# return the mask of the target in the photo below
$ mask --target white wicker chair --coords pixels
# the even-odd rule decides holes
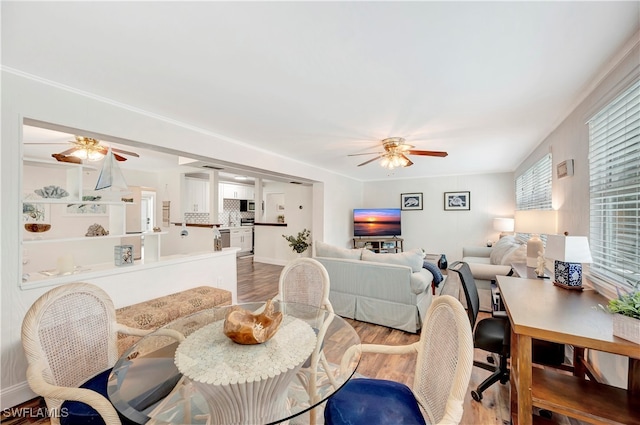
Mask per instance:
[[[327,270],[319,261],[311,258],[299,258],[287,264],[280,274],[279,285],[279,291],[276,299],[285,302],[310,305],[327,311],[333,314],[334,310],[329,300],[330,280]],[[325,357],[322,351],[322,341],[332,319],[332,314],[325,321],[324,316],[318,318],[318,322],[315,328],[319,341],[308,362],[304,364],[298,376],[306,387],[312,404],[318,402],[317,383],[318,364],[321,364],[331,384],[337,389],[339,385],[336,381]],[[315,423],[315,408],[310,413],[310,423]]]
[[[114,306],[111,299],[102,289],[88,283],[73,283],[57,287],[42,295],[29,309],[22,323],[22,341],[28,362],[27,380],[32,390],[44,398],[50,412],[58,413],[51,416],[51,424],[56,425],[60,424],[61,405],[67,400],[85,403],[97,411],[107,425],[122,424],[118,414],[107,398],[94,390],[79,387],[88,380],[112,368],[118,358],[117,337],[118,332],[139,336],[146,335],[152,331],[131,328],[117,323]],[[106,379],[104,391],[106,395]]]
[[[458,424],[462,417],[464,399],[470,379],[473,362],[473,339],[466,312],[458,300],[448,295],[444,295],[434,299],[427,313],[419,341],[410,345],[398,346],[363,344],[355,349],[360,349],[362,353],[402,354],[417,353],[416,371],[412,390],[400,383],[377,379],[352,379],[339,391],[328,400],[324,413],[327,425],[348,424],[363,424],[370,425],[392,423],[421,423],[442,424]],[[348,361],[351,353],[347,352],[343,361]]]

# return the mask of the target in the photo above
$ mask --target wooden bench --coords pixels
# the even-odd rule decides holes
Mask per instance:
[[[116,314],[117,322],[132,327],[145,330],[156,329],[178,318],[206,309],[219,306],[231,305],[232,296],[230,291],[208,286],[202,286],[171,294],[117,309]],[[119,334],[118,339],[118,347],[120,355],[141,338],[129,335]]]

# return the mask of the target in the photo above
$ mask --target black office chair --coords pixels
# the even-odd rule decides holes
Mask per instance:
[[[498,381],[503,384],[508,383],[510,373],[506,363],[510,353],[510,324],[506,314],[495,313],[500,317],[485,318],[476,323],[479,310],[479,297],[474,278],[467,263],[461,262],[454,262],[449,269],[459,274],[467,305],[467,312],[474,336],[474,347],[496,354],[498,358],[498,365],[493,364],[494,360],[492,355],[487,357],[488,363],[474,361],[474,366],[493,372],[490,376],[481,383],[471,394],[474,401],[481,401],[483,392],[494,383]]]
[[[473,365],[494,373],[479,384],[476,390],[472,391],[472,398],[477,401],[481,401],[483,392],[494,383],[498,381],[503,384],[509,381],[509,370],[507,366],[507,360],[510,354],[510,324],[506,311],[498,311],[494,308],[491,318],[482,319],[476,324],[477,317],[479,310],[479,297],[473,276],[467,263],[456,262],[451,265],[450,270],[458,273],[465,295],[468,316],[474,333],[474,347],[479,348],[498,355],[499,360],[496,367],[493,355],[487,356],[487,363],[475,361]],[[564,345],[548,341],[532,339],[532,359],[534,363],[563,369],[564,357]],[[541,411],[542,415],[547,411]]]

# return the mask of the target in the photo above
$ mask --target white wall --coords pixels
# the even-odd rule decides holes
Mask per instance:
[[[158,146],[280,173],[284,171],[288,174],[319,182],[312,190],[312,215],[310,221],[315,238],[334,242],[347,239],[351,224],[348,212],[360,202],[362,184],[303,163],[255,150],[245,145],[235,145],[226,140],[222,142],[214,135],[182,123],[144,113],[132,106],[114,104],[106,99],[97,98],[78,91],[2,70],[2,142],[0,146],[0,242],[1,246],[0,265],[1,286],[0,301],[2,324],[0,335],[1,363],[1,407],[6,408],[25,401],[32,396],[25,384],[26,363],[20,341],[20,324],[28,308],[47,288],[24,290],[19,288],[20,276],[19,259],[22,217],[19,208],[21,197],[21,134],[23,117]],[[126,302],[127,288],[105,284],[104,289],[114,298]],[[158,183],[160,198],[165,184],[170,183],[170,191],[177,191],[178,186],[161,176]],[[150,297],[157,296],[175,291],[175,287],[163,287]],[[172,222],[179,212],[171,203]]]
[[[558,210],[558,233],[567,231],[572,235],[589,236],[589,177],[588,148],[589,138],[587,121],[596,113],[640,77],[640,38],[637,33],[633,39],[616,59],[620,61],[610,64],[610,71],[590,90],[585,91],[583,100],[535,150],[518,168],[515,175],[520,174],[550,150],[553,157],[553,207]],[[591,356],[596,367],[612,385],[626,388],[627,366],[627,358],[591,351]],[[574,159],[574,176],[557,179],[556,164],[568,159]]]
[[[423,196],[423,210],[402,210],[402,236],[405,250],[423,248],[427,253],[440,254],[444,253],[450,263],[462,259],[462,246],[484,246],[488,240],[497,240],[499,233],[492,228],[492,220],[496,217],[513,217],[515,207],[514,192],[514,181],[512,173],[496,173],[492,174],[450,176],[429,178],[371,182],[365,183],[363,204],[359,207],[368,208],[395,208],[400,207],[401,194],[421,192]],[[457,192],[470,191],[470,211],[444,211],[444,192]]]

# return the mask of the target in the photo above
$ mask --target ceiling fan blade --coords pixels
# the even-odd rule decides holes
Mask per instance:
[[[61,155],[69,155],[77,150],[77,147],[72,147],[74,148],[71,148],[59,153]]]
[[[378,154],[378,155],[382,153],[383,152],[367,152],[369,153],[364,153],[350,154],[347,156],[352,156],[369,155]]]
[[[439,151],[435,151],[415,150],[410,150],[405,153],[416,155],[430,156],[441,157],[445,157],[449,154],[447,152]]]
[[[115,148],[111,147],[113,148],[111,148],[113,152],[116,152],[131,156],[138,157],[140,156],[137,153],[128,151]]]
[[[403,154],[400,154],[401,157],[407,160],[407,164],[403,167],[408,167],[412,165],[413,165],[413,163],[408,157]]]
[[[358,167],[368,164],[381,158],[383,156],[381,155],[380,155],[376,157],[360,164],[358,164]]]

